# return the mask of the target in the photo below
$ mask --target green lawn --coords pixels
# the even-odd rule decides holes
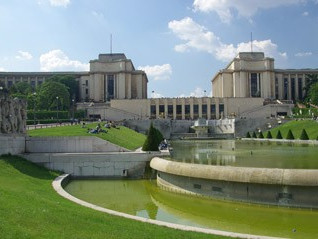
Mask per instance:
[[[284,124],[272,129],[271,131],[273,138],[277,138],[276,137],[278,130],[280,130],[284,139],[285,139],[290,128],[291,129],[295,138],[295,139],[299,139],[302,129],[305,129],[310,139],[316,139],[318,135],[318,122],[317,122],[313,120],[293,120]],[[268,133],[264,133],[265,138],[267,134]]]
[[[133,239],[152,238],[225,238],[222,237],[198,233],[181,231],[144,223],[110,215],[87,208],[76,204],[63,198],[56,193],[51,185],[52,181],[57,175],[57,173],[49,171],[18,157],[8,156],[0,156],[0,239],[19,238],[19,239],[30,238],[34,239],[41,238],[55,238],[59,239],[64,238],[70,239],[81,238],[85,239],[90,238],[112,239],[129,238]]]
[[[88,128],[95,128],[97,125],[97,123],[93,123],[91,124],[87,124],[85,129],[80,125],[67,126],[48,128],[38,129],[32,130],[28,130],[28,135],[33,136],[95,136],[108,141],[115,144],[131,150],[134,150],[142,146],[146,138],[146,136],[142,134],[135,132],[135,131],[123,126],[119,126],[119,128],[113,128],[107,129],[103,127],[102,128],[107,130],[107,133],[91,134],[87,132]]]

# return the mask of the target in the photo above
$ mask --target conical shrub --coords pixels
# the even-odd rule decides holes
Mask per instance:
[[[287,135],[286,139],[292,140],[295,139],[293,134],[291,130],[289,130]]]
[[[268,130],[266,138],[268,139],[272,139],[272,135],[270,130],[269,132]]]
[[[246,137],[247,138],[251,138],[250,132],[247,132]]]
[[[159,151],[159,149],[158,147],[160,143],[163,139],[163,137],[160,131],[154,127],[153,128],[153,123],[151,122],[147,137],[142,148],[143,151]]]
[[[276,136],[276,139],[283,139],[282,135],[279,129]]]
[[[257,138],[256,132],[254,131],[252,135],[252,138]]]
[[[262,132],[260,132],[258,136],[258,138],[264,138],[264,136]]]
[[[301,133],[300,138],[302,140],[309,140],[308,134],[307,133],[305,129],[303,129]]]

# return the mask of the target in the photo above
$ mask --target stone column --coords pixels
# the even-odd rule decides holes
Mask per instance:
[[[156,119],[160,118],[159,117],[159,99],[157,99],[159,98],[155,99],[156,111]]]
[[[219,119],[220,118],[219,109],[219,98],[215,98],[215,105],[216,115],[216,119]]]
[[[291,94],[292,96],[291,91],[291,76],[292,75],[288,74],[288,92],[287,99],[290,100],[291,100]]]
[[[168,101],[166,97],[164,100],[164,118],[167,119],[168,117]]]
[[[207,118],[208,120],[211,119],[211,99],[209,96],[207,99]]]
[[[193,121],[194,117],[194,113],[193,109],[194,105],[194,98],[190,98],[190,119],[192,119]]]
[[[176,115],[177,115],[176,111],[176,107],[177,103],[176,105],[176,100],[174,97],[173,102],[173,119],[176,119]]]
[[[199,110],[198,108],[199,118],[202,118],[202,104],[203,98],[198,98],[198,104]]]
[[[184,97],[181,101],[182,107],[182,118],[184,121],[185,117],[185,100]]]
[[[298,80],[298,74],[296,74],[295,77],[295,100],[299,100],[299,96],[298,91],[299,93]]]

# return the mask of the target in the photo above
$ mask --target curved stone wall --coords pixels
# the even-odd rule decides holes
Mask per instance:
[[[219,166],[204,165],[175,162],[156,157],[152,159],[150,166],[157,171],[157,182],[160,187],[164,189],[179,192],[218,198],[268,204],[299,207],[318,208],[318,170],[280,169],[258,168]]]

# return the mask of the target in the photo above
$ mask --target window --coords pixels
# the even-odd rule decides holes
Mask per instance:
[[[176,113],[178,114],[182,114],[182,105],[177,105],[176,108]]]
[[[151,105],[150,112],[151,110],[151,116],[156,116],[156,105]]]
[[[88,86],[88,80],[86,80],[85,83],[86,86]]]
[[[275,98],[278,99],[279,97],[279,89],[278,82],[278,78],[275,78]]]
[[[164,113],[164,105],[159,105],[159,113]]]
[[[185,114],[190,114],[190,105],[185,105]]]
[[[202,106],[202,114],[205,115],[207,114],[207,106],[208,105],[204,104]]]
[[[251,73],[250,77],[251,93],[251,97],[259,97],[261,96],[260,91],[260,74],[256,73]]]
[[[284,97],[283,97],[286,101],[288,98],[288,78],[284,78]]]
[[[298,78],[298,97],[301,101],[303,98],[303,91],[302,82],[302,78]]]
[[[88,89],[86,89],[85,92],[86,95],[88,95]]]
[[[109,100],[114,99],[114,91],[115,93],[114,86],[115,82],[114,81],[114,75],[107,75],[107,101],[111,101]]]
[[[8,82],[8,86],[9,88],[12,87],[13,83],[10,79]]]
[[[193,110],[194,114],[199,114],[199,105],[195,104],[194,106],[193,104]]]
[[[201,185],[199,184],[195,184],[193,185],[195,189],[201,189]]]
[[[291,99],[294,100],[295,100],[295,78],[291,78]]]
[[[216,108],[215,104],[212,104],[211,107],[211,114],[214,114],[215,116],[216,112]]]
[[[219,107],[219,114],[222,114],[224,111],[224,104],[220,104]]]
[[[168,114],[169,116],[173,115],[173,105],[168,105]]]

